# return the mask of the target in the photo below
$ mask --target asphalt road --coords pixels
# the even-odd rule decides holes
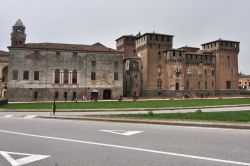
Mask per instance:
[[[216,166],[239,165],[250,165],[250,130],[219,129],[169,126],[121,123],[81,121],[40,119],[34,118],[26,119],[19,117],[0,117],[0,166],[18,166],[26,162],[31,162],[23,165],[28,166]],[[128,132],[134,134],[129,136],[103,131],[101,130],[113,130],[138,131],[138,133]],[[41,160],[32,162],[41,156],[23,155],[19,153],[43,155]],[[11,165],[8,160],[12,161]]]

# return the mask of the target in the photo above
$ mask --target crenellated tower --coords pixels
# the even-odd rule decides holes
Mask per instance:
[[[213,52],[213,53],[216,57],[216,86],[217,94],[222,94],[226,95],[237,94],[238,92],[238,56],[240,48],[240,43],[236,41],[232,41],[219,39],[215,41],[203,44],[202,45],[202,49],[205,50]]]

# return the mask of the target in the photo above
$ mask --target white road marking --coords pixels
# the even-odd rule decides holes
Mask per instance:
[[[239,165],[250,166],[250,163],[236,161],[219,159],[215,158],[204,157],[200,156],[190,155],[178,153],[168,152],[155,150],[140,148],[126,146],[122,146],[118,145],[109,144],[94,142],[85,141],[69,139],[65,138],[55,137],[45,136],[32,134],[17,132],[4,130],[0,130],[1,133],[5,133],[19,135],[33,137],[47,139],[64,141],[69,142],[73,142],[77,143],[94,145],[99,146],[110,147],[115,148],[132,150],[137,151],[153,153],[167,155],[175,156],[180,157],[195,159],[210,161],[223,163]]]
[[[28,115],[22,118],[26,119],[31,119],[37,117],[37,115]]]
[[[4,118],[9,118],[15,116],[13,115],[5,115]]]
[[[118,130],[99,130],[101,131],[115,134],[127,136],[135,135],[136,134],[144,132],[142,131],[132,131]]]
[[[13,166],[19,166],[30,163],[40,160],[50,157],[51,156],[39,155],[32,154],[22,153],[12,152],[0,151],[0,154]],[[28,156],[26,157],[20,158],[16,160],[10,156],[12,155],[10,154],[17,155]]]

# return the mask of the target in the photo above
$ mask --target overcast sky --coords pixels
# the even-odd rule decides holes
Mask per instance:
[[[174,47],[177,48],[185,45],[199,47],[203,43],[221,38],[223,39],[241,41],[241,50],[239,56],[239,71],[250,74],[250,0],[0,0],[0,49],[7,50],[6,47],[10,45],[10,39],[11,27],[19,17],[26,26],[27,42],[51,42],[81,44],[91,44],[99,42],[109,47],[115,48],[115,39],[123,35],[136,34],[140,31],[142,33],[155,31],[156,32],[174,35]]]

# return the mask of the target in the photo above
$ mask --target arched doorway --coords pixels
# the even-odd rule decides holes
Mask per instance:
[[[96,100],[94,101],[98,100],[98,90],[95,89],[91,91],[91,100]]]
[[[8,66],[5,66],[2,71],[2,82],[7,82],[8,80]]]
[[[112,92],[110,91],[112,90],[107,89],[109,90],[104,90],[103,93],[103,98],[104,100],[111,99]]]

